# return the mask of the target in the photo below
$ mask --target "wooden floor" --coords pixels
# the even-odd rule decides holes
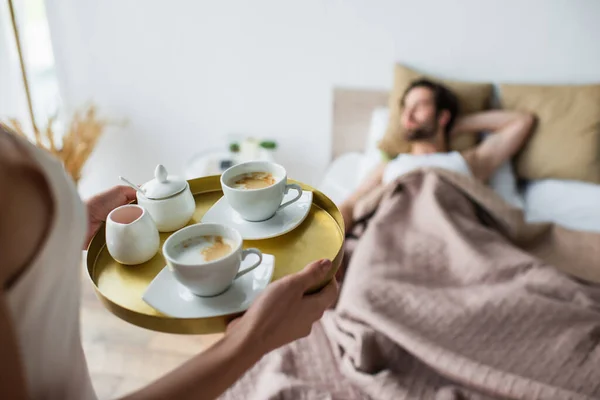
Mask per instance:
[[[83,345],[94,387],[99,399],[115,399],[139,388],[178,366],[193,356],[203,351],[219,339],[222,335],[211,335],[199,336],[163,334],[137,327],[121,320],[107,311],[97,299],[89,282],[83,278],[82,285],[82,302],[81,319]]]

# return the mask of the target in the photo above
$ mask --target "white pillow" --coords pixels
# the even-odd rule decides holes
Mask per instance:
[[[516,178],[511,161],[509,160],[502,165],[494,174],[490,179],[489,186],[508,203],[517,208],[524,209],[525,206],[522,195],[518,191]]]
[[[382,159],[381,153],[378,147],[378,143],[384,136],[387,126],[389,118],[389,109],[386,107],[379,107],[372,112],[370,126],[363,159],[359,168],[357,177],[358,182],[362,182],[366,177],[375,167],[381,163]]]
[[[600,232],[600,185],[576,181],[562,180],[540,180],[528,182],[524,194],[527,219],[532,222],[553,222],[571,229],[586,231]]]
[[[379,154],[378,142],[382,139],[386,131],[389,119],[389,108],[385,107],[378,107],[372,112],[368,136],[366,146],[366,152],[375,151]]]

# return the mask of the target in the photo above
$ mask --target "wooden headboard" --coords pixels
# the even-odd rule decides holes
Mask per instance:
[[[379,107],[386,107],[388,103],[389,92],[382,90],[375,90],[344,88],[334,88],[333,103],[332,134],[332,159],[336,158],[340,155],[348,152],[359,151],[363,151],[367,140],[371,117],[373,110]]]

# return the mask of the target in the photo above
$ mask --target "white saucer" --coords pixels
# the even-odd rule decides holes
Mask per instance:
[[[298,200],[277,213],[269,220],[258,222],[250,222],[245,220],[235,211],[230,207],[224,196],[218,200],[206,213],[200,222],[204,223],[218,223],[226,225],[239,231],[244,240],[256,240],[273,238],[282,235],[291,231],[301,224],[307,216],[310,210],[312,203],[313,193],[309,191],[303,191],[302,196]],[[294,191],[292,191],[284,197],[283,202],[290,200],[298,194]]]
[[[247,310],[256,297],[263,291],[270,282],[273,273],[275,259],[273,255],[263,254],[263,261],[257,268],[236,280],[228,290],[220,295],[212,297],[200,297],[193,294],[176,280],[167,265],[149,285],[142,297],[145,302],[163,314],[178,318],[206,318],[238,313]],[[242,263],[241,268],[251,265],[255,260],[253,256]]]

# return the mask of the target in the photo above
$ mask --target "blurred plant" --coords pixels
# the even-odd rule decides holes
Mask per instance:
[[[265,140],[260,143],[260,147],[261,147],[268,150],[274,150],[277,148],[277,144],[275,141],[269,140]]]
[[[240,150],[240,145],[236,142],[229,144],[229,148],[230,152],[234,153],[238,153]]]
[[[277,148],[277,142],[272,140],[263,140],[257,145],[260,147],[267,150],[276,150]],[[240,152],[241,147],[239,143],[237,141],[229,144],[229,151],[233,153],[237,153]]]
[[[83,167],[94,149],[99,138],[110,122],[98,118],[95,106],[91,105],[85,110],[75,112],[66,132],[60,141],[59,133],[55,132],[54,127],[56,117],[49,118],[45,129],[41,132],[34,128],[34,144],[39,147],[47,151],[61,161],[66,171],[76,183],[80,180]],[[0,123],[12,129],[17,135],[28,138],[19,121],[15,119],[9,119],[9,125]],[[63,142],[59,149],[56,145],[57,141]]]

